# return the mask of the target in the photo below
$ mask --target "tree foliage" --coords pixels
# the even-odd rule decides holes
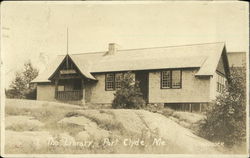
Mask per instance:
[[[134,77],[131,72],[129,72],[122,75],[121,82],[121,88],[116,91],[114,95],[115,95],[115,97],[112,103],[112,107],[118,109],[122,108],[127,109],[139,109],[144,107],[145,106],[145,102],[143,98],[143,96],[139,87],[139,82],[134,80]]]
[[[23,71],[17,71],[15,75],[15,77],[10,86],[10,89],[6,90],[6,96],[9,98],[14,98],[25,99],[23,98],[30,99],[35,99],[36,95],[36,90],[35,86],[31,86],[30,83],[30,82],[38,76],[38,69],[34,68],[31,62],[30,61],[26,61],[24,65]]]
[[[221,143],[228,147],[245,142],[246,138],[246,68],[236,68],[232,67],[231,70],[230,81],[227,87],[222,94],[218,96],[213,104],[207,109],[206,114],[206,118],[200,127],[200,132],[199,130],[200,135],[212,141]]]

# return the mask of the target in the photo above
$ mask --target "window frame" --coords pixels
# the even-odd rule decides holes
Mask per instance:
[[[121,82],[123,75],[123,73],[115,73],[115,82],[114,80],[115,84],[115,90],[117,90],[121,88]],[[118,81],[118,77],[120,77],[119,79]],[[120,85],[119,87],[117,86]]]
[[[161,76],[160,87],[162,89],[182,89],[182,69],[165,69],[167,70],[163,70],[161,71],[161,75],[160,78]],[[172,82],[173,84],[173,78],[172,71],[177,71],[175,70],[180,71],[180,87],[173,87]],[[163,87],[163,74],[165,71],[169,71],[170,73],[170,87]]]
[[[123,74],[122,72],[116,72],[118,73],[112,72],[108,72],[110,73],[105,73],[105,91],[114,91],[118,89],[119,89],[121,88],[117,88],[117,81],[116,78],[117,80],[117,75],[121,75],[122,78]],[[113,89],[108,89],[107,86],[107,75],[109,74],[113,74],[113,81],[112,82],[114,86]]]
[[[105,91],[114,91],[115,89],[115,73],[106,73],[105,76]],[[112,89],[108,89],[107,86],[108,81],[107,80],[107,76],[110,74],[114,75],[113,76],[113,81],[110,83],[113,83],[113,88]]]
[[[223,91],[226,87],[227,78],[226,77],[223,73],[216,71],[216,76],[217,74],[216,81],[216,92],[220,93],[224,92]],[[220,82],[221,80],[223,83],[223,84]]]

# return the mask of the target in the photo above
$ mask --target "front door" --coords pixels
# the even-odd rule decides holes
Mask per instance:
[[[135,73],[135,77],[136,81],[139,81],[139,86],[141,91],[143,95],[144,100],[147,102],[148,102],[148,83],[149,85],[148,80],[148,74],[149,76],[148,72],[144,71],[139,71]]]

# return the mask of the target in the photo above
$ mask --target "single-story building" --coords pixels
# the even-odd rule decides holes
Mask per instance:
[[[175,46],[135,49],[119,50],[114,42],[110,44],[108,51],[89,53],[62,55],[58,56],[53,62],[48,65],[45,71],[40,74],[37,78],[31,82],[37,83],[37,100],[58,101],[68,102],[73,101],[83,103],[110,104],[114,98],[114,93],[120,86],[120,77],[122,73],[130,71],[134,76],[136,81],[138,81],[145,100],[150,104],[164,104],[165,106],[186,108],[196,110],[215,99],[216,95],[221,93],[226,84],[230,71],[225,44],[222,41],[217,43],[211,43]]]

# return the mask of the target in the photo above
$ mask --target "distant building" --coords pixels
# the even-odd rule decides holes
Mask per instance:
[[[130,71],[134,74],[135,80],[140,81],[140,86],[144,99],[150,104],[159,104],[184,110],[197,111],[201,110],[202,106],[207,104],[215,99],[216,95],[222,92],[230,72],[227,54],[224,43],[216,43],[200,44],[177,46],[138,49],[118,50],[115,43],[109,44],[109,50],[101,52],[63,55],[57,57],[55,61],[48,65],[47,69],[31,82],[37,83],[37,100],[62,101],[66,102],[73,101],[83,103],[110,104],[114,98],[114,91],[120,88],[120,78],[123,73]]]
[[[228,52],[227,57],[228,55],[229,65],[231,67],[241,67],[246,66],[246,52]]]

